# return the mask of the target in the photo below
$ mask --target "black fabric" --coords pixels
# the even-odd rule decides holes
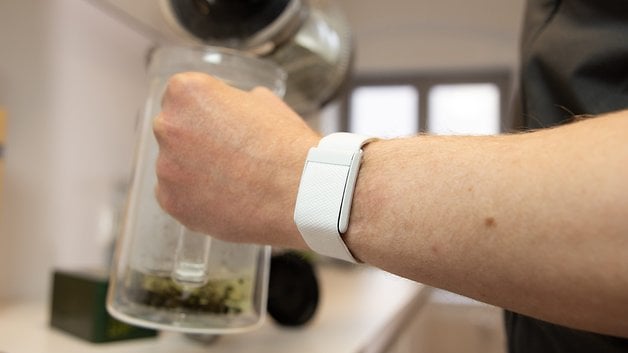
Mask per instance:
[[[568,328],[542,321],[518,314],[506,311],[505,316],[506,331],[508,339],[508,352],[513,353],[602,353],[628,352],[628,339],[597,334]]]
[[[549,127],[571,121],[574,115],[593,115],[628,108],[628,2],[619,0],[528,0],[522,42],[521,83],[521,112],[525,129],[533,129]],[[577,353],[628,352],[628,339],[608,336],[566,328],[507,311],[505,319],[509,353]]]
[[[522,112],[526,128],[542,128],[569,121],[573,115],[596,114],[628,108],[628,2],[620,0],[528,0],[522,42],[522,61],[521,74]]]

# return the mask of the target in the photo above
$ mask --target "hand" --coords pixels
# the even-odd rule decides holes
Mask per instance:
[[[304,243],[293,221],[294,205],[299,182],[308,149],[316,145],[320,137],[303,120],[268,89],[257,88],[249,92],[239,90],[203,73],[184,73],[175,75],[170,79],[162,101],[162,111],[154,121],[154,132],[160,148],[156,169],[158,178],[156,196],[162,208],[190,229],[209,234],[222,240],[305,248]]]

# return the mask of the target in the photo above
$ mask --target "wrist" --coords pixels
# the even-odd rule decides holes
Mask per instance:
[[[355,186],[359,174],[364,146],[374,139],[367,136],[343,132],[328,135],[321,139],[316,147],[309,150],[302,172],[295,205],[294,220],[299,232],[308,247],[320,254],[350,262],[357,262],[342,238],[346,234],[350,221],[350,216]]]
[[[294,138],[293,144],[287,147],[291,149],[285,154],[290,157],[286,161],[286,167],[284,171],[278,174],[279,185],[284,191],[280,207],[277,211],[278,221],[275,223],[282,226],[279,232],[282,235],[278,245],[295,249],[310,250],[297,228],[293,218],[293,214],[303,168],[304,162],[310,148],[315,147],[319,142],[322,137],[316,134],[312,134],[311,136]]]

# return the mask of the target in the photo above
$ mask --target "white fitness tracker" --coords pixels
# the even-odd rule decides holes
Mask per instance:
[[[362,146],[371,141],[370,137],[349,133],[333,133],[321,139],[317,147],[311,148],[308,153],[301,179],[297,197],[294,215],[294,220],[298,229],[307,245],[317,253],[351,262],[357,262],[343,241],[341,235],[347,231],[353,195],[362,155]]]

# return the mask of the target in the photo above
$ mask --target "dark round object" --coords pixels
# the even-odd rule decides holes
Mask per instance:
[[[194,36],[207,42],[217,41],[222,42],[232,40],[244,40],[268,26],[281,15],[290,0],[170,0],[170,5],[174,15],[181,26]]]
[[[267,310],[270,315],[278,324],[286,326],[298,326],[303,325],[309,321],[315,314],[319,300],[319,288],[317,279],[312,264],[297,253],[293,252],[288,252],[272,256],[271,260],[269,286],[268,306]]]

